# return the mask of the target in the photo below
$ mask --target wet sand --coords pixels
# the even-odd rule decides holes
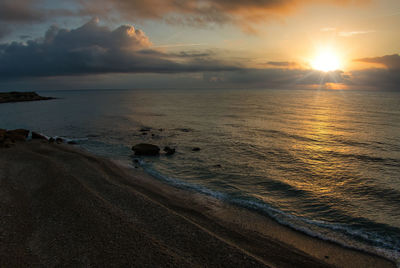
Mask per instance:
[[[174,188],[154,179],[139,169],[124,167],[109,160],[94,156],[80,149],[64,144],[50,144],[45,141],[31,141],[16,144],[13,148],[0,148],[0,267],[53,267],[57,266],[86,267],[335,267],[396,267],[393,263],[382,258],[354,250],[344,248],[332,243],[313,238],[281,225],[270,219],[252,212],[232,206],[200,194]]]

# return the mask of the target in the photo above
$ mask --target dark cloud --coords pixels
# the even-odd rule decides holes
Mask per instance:
[[[391,55],[387,55],[380,57],[374,57],[368,58],[356,59],[355,61],[367,63],[379,64],[382,65],[391,70],[400,70],[400,55],[398,54],[395,54]]]
[[[68,16],[80,16],[86,12],[81,10],[57,9],[53,9],[47,8],[44,0],[0,0],[0,38],[5,36],[13,32],[23,28],[26,25],[45,23],[51,19]]]
[[[44,37],[36,40],[30,40],[25,43],[15,42],[0,45],[0,78],[6,79],[10,78],[44,76],[80,75],[91,74],[116,73],[167,73],[230,70],[238,69],[237,67],[225,65],[216,60],[199,57],[193,57],[187,60],[183,56],[180,60],[173,55],[169,55],[160,51],[151,49],[151,42],[144,32],[128,25],[121,26],[114,30],[98,25],[98,20],[94,19],[79,28],[71,30],[63,29],[53,26],[47,31]]]
[[[300,68],[301,70],[301,66],[300,64],[296,62],[282,61],[270,61],[266,63],[268,64],[267,65],[276,67],[281,68]]]
[[[383,68],[373,68],[361,70],[357,70],[352,72],[352,84],[360,86],[364,86],[382,89],[400,90],[400,54],[394,54],[392,55],[387,55],[379,57],[375,57],[356,59],[355,61],[377,65],[385,67]]]
[[[44,13],[40,9],[36,9],[34,5],[36,3],[31,0],[20,0],[16,1],[12,0],[2,0],[0,3],[0,21],[7,22],[26,22],[39,21],[43,19]]]
[[[10,29],[9,28],[5,26],[0,24],[0,40],[5,36],[10,33]]]
[[[384,90],[400,90],[400,69],[392,69],[372,68],[374,69],[369,69],[353,71],[351,73],[351,79],[349,85],[355,88],[361,89],[364,88],[368,88]]]
[[[29,39],[32,37],[29,35],[20,35],[19,38],[23,40]]]

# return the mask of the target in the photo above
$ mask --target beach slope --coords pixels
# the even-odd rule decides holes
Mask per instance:
[[[236,223],[228,219],[242,215],[238,209],[230,208],[216,200],[203,198],[198,194],[187,192],[164,185],[140,171],[122,167],[111,161],[94,156],[80,149],[64,144],[50,144],[44,141],[28,141],[0,150],[0,267],[52,267],[56,266],[89,267],[290,267],[328,267],[349,262],[348,268],[352,266],[347,256],[354,256],[355,261],[364,261],[376,267],[391,267],[392,263],[380,258],[349,250],[337,264],[332,256],[325,261],[318,257],[341,247],[324,242],[301,242],[306,245],[317,243],[319,252],[313,255],[286,242],[279,241],[266,233],[248,228],[242,223]],[[293,232],[284,227],[272,227],[282,230],[281,234]],[[295,242],[303,239],[302,234],[298,234],[300,238],[290,238]]]

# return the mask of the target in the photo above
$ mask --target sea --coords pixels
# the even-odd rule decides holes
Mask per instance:
[[[400,263],[400,92],[381,91],[311,90],[274,90],[270,89],[212,90],[109,90],[38,91],[40,95],[56,97],[56,100],[0,104],[0,128],[25,128],[51,136],[62,137],[76,141],[78,145],[96,154],[133,165],[137,162],[149,173],[157,179],[177,187],[211,196],[233,205],[242,207],[272,218],[278,222],[310,235],[335,242],[347,247],[355,248],[380,255]],[[176,154],[169,156],[162,154],[157,157],[134,157],[131,147],[138,143],[151,143],[161,147],[168,146],[176,149]],[[196,146],[201,150],[192,151]]]

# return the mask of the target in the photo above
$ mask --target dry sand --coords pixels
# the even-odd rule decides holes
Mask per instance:
[[[280,225],[267,218],[202,195],[177,189],[159,182],[141,171],[122,167],[111,161],[97,157],[72,146],[60,144],[49,144],[43,141],[30,141],[8,148],[0,148],[0,267],[195,267],[364,267],[395,267],[393,263],[381,258],[341,247],[303,234]]]

